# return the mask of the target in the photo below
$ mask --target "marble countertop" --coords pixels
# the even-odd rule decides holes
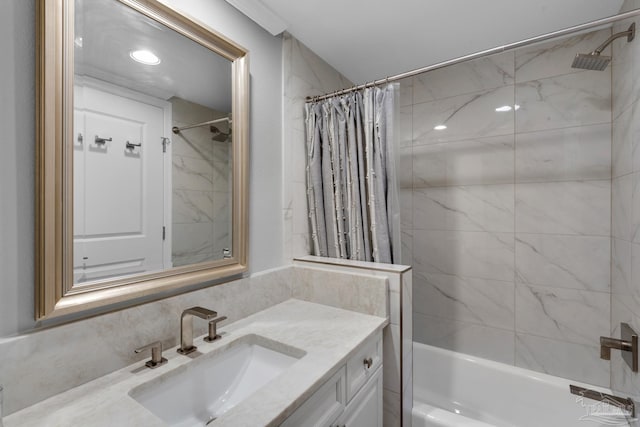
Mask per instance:
[[[163,422],[128,395],[131,390],[211,352],[216,351],[233,341],[244,336],[254,334],[307,352],[285,372],[213,422],[208,426],[278,426],[321,385],[333,375],[348,358],[358,345],[388,324],[388,319],[293,299],[281,303],[222,328],[223,339],[213,343],[205,343],[201,337],[193,341],[198,347],[198,351],[188,356],[179,355],[174,348],[165,350],[164,355],[168,360],[167,364],[152,370],[145,367],[143,362],[132,365],[60,394],[4,418],[5,427],[56,426],[81,426],[85,427],[114,426],[165,426]],[[87,357],[91,357],[91,349],[87,349]]]

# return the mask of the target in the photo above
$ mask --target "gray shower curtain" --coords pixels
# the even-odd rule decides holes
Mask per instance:
[[[314,255],[386,263],[400,262],[400,235],[398,189],[396,178],[397,159],[394,153],[394,124],[396,113],[397,84],[390,84],[383,88],[374,87],[306,105],[307,190],[312,250]]]

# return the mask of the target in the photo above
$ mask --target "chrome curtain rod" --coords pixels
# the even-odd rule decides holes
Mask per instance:
[[[348,88],[332,92],[319,96],[306,96],[306,103],[315,102],[332,97],[399,80],[469,60],[475,59],[497,53],[500,53],[544,41],[582,31],[606,25],[624,19],[640,15],[640,9],[634,9],[634,10],[570,27],[519,41],[481,51],[410,71]]]
[[[198,127],[209,125],[226,121],[230,124],[232,123],[232,119],[228,117],[225,117],[221,118],[196,124],[180,127],[172,127],[172,132],[177,135],[180,131],[193,128]]]

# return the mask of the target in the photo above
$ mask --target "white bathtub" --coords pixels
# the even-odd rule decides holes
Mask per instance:
[[[414,401],[412,427],[487,427],[491,426],[544,427],[560,427],[635,426],[639,425],[619,409],[588,399],[583,399],[569,393],[569,383],[611,394],[609,390],[532,371],[413,342]]]

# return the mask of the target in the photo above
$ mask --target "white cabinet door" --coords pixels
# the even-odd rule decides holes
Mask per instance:
[[[83,86],[75,106],[75,140],[82,134],[82,142],[76,141],[74,145],[74,277],[76,283],[120,275],[161,270],[165,264],[163,231],[164,221],[164,185],[165,163],[162,140],[165,135],[165,116],[163,108],[126,97],[113,94],[88,86]],[[127,143],[140,145],[127,148]]]
[[[383,393],[382,374],[382,368],[379,368],[375,374],[373,374],[367,383],[356,395],[346,408],[344,413],[337,422],[335,426],[342,427],[383,427],[383,408],[382,397]]]

